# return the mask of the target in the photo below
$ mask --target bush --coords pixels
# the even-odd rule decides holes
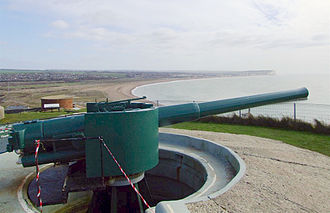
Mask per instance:
[[[219,116],[209,116],[198,120],[199,122],[208,123],[221,123],[241,125],[259,126],[266,127],[270,127],[284,129],[300,131],[306,131],[315,133],[322,134],[330,135],[330,125],[327,125],[315,119],[313,124],[300,120],[294,120],[288,117],[284,117],[281,119],[262,116],[256,116],[250,115],[247,117],[240,117],[235,114],[231,117]]]

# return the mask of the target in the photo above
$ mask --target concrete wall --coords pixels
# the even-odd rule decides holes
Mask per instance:
[[[4,118],[5,118],[4,108],[1,106],[0,107],[0,120]]]

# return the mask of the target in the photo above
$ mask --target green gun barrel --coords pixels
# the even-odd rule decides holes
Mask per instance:
[[[25,154],[21,157],[23,166],[32,166],[35,164],[34,153],[35,146],[34,141],[38,139],[45,140],[50,139],[77,138],[78,140],[63,142],[59,141],[41,150],[40,157],[40,163],[62,162],[66,162],[87,157],[87,168],[95,162],[103,161],[97,158],[101,151],[95,141],[79,141],[80,138],[102,136],[114,150],[115,154],[124,162],[130,162],[135,159],[141,159],[147,155],[147,162],[142,162],[141,165],[126,168],[131,173],[135,173],[143,170],[152,168],[158,161],[158,135],[157,126],[161,127],[164,126],[182,122],[195,120],[205,116],[224,113],[258,106],[294,100],[307,98],[309,91],[305,88],[300,89],[242,97],[201,103],[192,103],[154,108],[151,104],[137,103],[131,103],[131,99],[117,102],[89,103],[87,106],[88,110],[87,114],[52,119],[41,121],[34,121],[16,124],[13,125],[11,136],[8,140],[7,151],[20,150]],[[105,167],[104,174],[120,174],[113,164],[110,168]],[[86,173],[90,176],[99,176],[102,170],[93,167]],[[131,154],[130,150],[135,150],[136,156]],[[105,163],[111,161],[108,159],[103,159]]]
[[[13,124],[11,132],[11,136],[9,139],[9,143],[7,146],[7,152],[20,149],[26,152],[33,152],[35,148],[34,140],[69,138],[83,136],[84,126],[84,115],[77,115],[73,116],[63,117],[45,120],[40,120],[28,121],[23,123]]]
[[[201,103],[192,103],[176,105],[169,106],[159,107],[159,127],[187,121],[195,120],[206,116],[218,114],[249,108],[270,104],[278,103],[292,100],[308,98],[307,97],[309,93],[305,87],[300,89],[280,92],[262,94],[229,99],[213,101]]]

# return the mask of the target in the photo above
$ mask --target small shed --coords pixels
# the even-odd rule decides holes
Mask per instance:
[[[0,120],[4,118],[5,118],[5,116],[4,107],[0,106]]]
[[[56,95],[54,96],[50,96],[42,97],[41,100],[41,106],[42,110],[52,109],[57,108],[72,109],[73,107],[73,98],[72,96],[62,95]]]

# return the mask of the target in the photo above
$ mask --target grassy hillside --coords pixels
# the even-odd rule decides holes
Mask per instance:
[[[193,130],[197,130],[219,132],[237,134],[242,134],[255,136],[279,140],[285,143],[290,144],[294,146],[307,149],[321,153],[325,155],[330,156],[330,137],[326,135],[321,135],[307,132],[295,131],[284,130],[272,128],[251,126],[236,125],[224,124],[200,123],[201,122],[187,122],[170,126],[173,128]]]
[[[57,111],[49,112],[51,111],[43,112],[26,112],[10,114],[6,114],[4,119],[2,119],[0,120],[0,124],[12,123],[16,123],[16,122],[32,120],[39,119],[44,119],[57,117],[63,115],[69,115],[74,113],[75,112],[82,112],[87,110],[85,109],[81,109],[83,110],[75,111]]]

